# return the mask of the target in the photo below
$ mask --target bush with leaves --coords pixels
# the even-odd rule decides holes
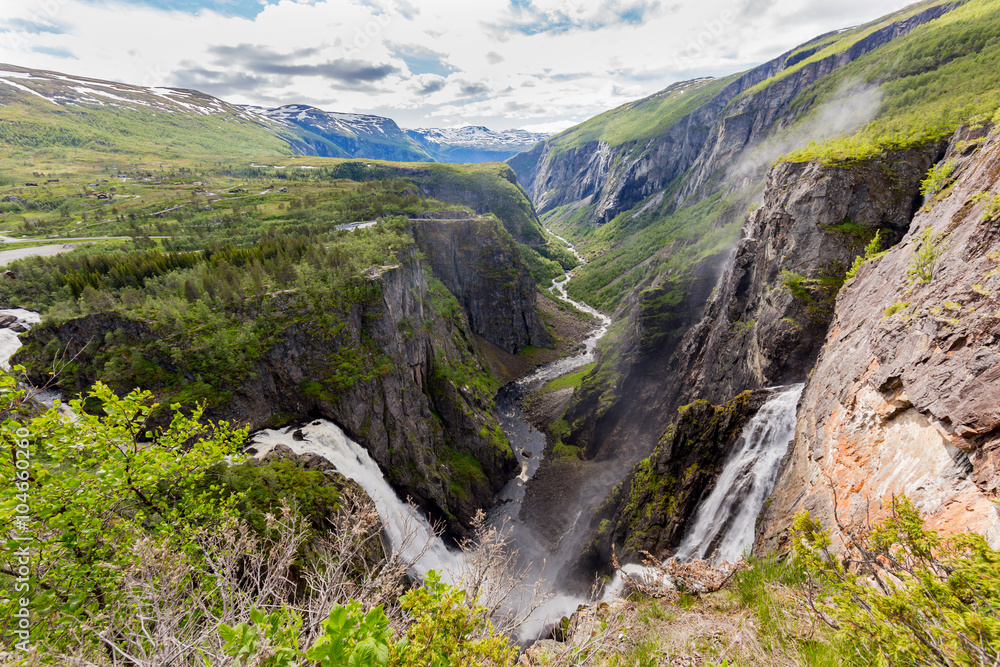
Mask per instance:
[[[934,233],[933,229],[929,227],[921,235],[918,245],[908,266],[908,280],[926,284],[932,282],[936,265],[945,250],[944,243],[947,233]]]
[[[29,509],[25,513],[14,493],[4,493],[0,501],[0,522],[12,531],[4,533],[5,548],[0,560],[0,572],[10,576],[18,569],[14,554],[20,545],[30,545],[34,553],[31,566],[37,632],[53,638],[83,618],[91,617],[116,604],[122,570],[134,562],[134,546],[142,537],[155,536],[183,555],[198,550],[193,537],[200,528],[219,522],[228,512],[235,498],[219,495],[204,479],[209,466],[235,453],[247,434],[224,423],[216,425],[201,423],[201,408],[186,416],[175,406],[168,427],[149,432],[147,422],[154,405],[148,392],[135,391],[121,398],[101,383],[94,386],[89,398],[98,410],[85,413],[82,400],[70,403],[76,416],[69,420],[54,408],[28,420],[21,416],[27,398],[12,376],[0,376],[0,437],[9,447],[0,460],[2,489],[14,489],[18,471],[12,443],[26,438],[31,445],[31,463],[25,483]],[[7,596],[0,594],[0,615],[9,610]]]
[[[855,650],[854,662],[865,665],[938,665],[948,667],[1000,664],[1000,553],[990,547],[981,535],[961,534],[946,538],[924,528],[918,509],[904,495],[893,499],[890,517],[861,532],[846,528],[836,519],[846,543],[843,555],[833,554],[830,533],[805,511],[795,517],[795,554],[805,566],[811,579],[809,604],[821,619],[839,632]]]
[[[881,249],[883,240],[882,237],[882,230],[879,230],[867,245],[864,254],[855,257],[854,262],[845,275],[845,280],[850,280],[854,278],[862,266],[869,260],[877,259],[885,254]]]

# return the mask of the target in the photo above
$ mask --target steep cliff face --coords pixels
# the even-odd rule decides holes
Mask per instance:
[[[535,282],[519,259],[518,250],[509,235],[503,234],[493,219],[423,220],[414,222],[414,233],[417,244],[426,257],[436,277],[456,296],[467,314],[472,331],[509,353],[515,353],[527,346],[550,347],[555,343],[536,310],[537,292]]]
[[[920,210],[902,242],[876,261],[868,262],[838,296],[832,325],[799,407],[797,433],[767,511],[759,544],[768,548],[785,544],[787,528],[794,512],[806,508],[828,525],[834,525],[834,508],[843,523],[859,524],[880,513],[891,494],[905,492],[923,512],[930,526],[947,532],[970,530],[986,534],[994,546],[1000,545],[1000,522],[992,502],[1000,489],[1000,297],[1000,197],[996,196],[1000,169],[1000,137],[995,132],[983,141],[969,132],[956,134],[943,164],[954,167],[954,183]]]
[[[573,430],[570,442],[587,445],[591,457],[631,452],[645,457],[673,418],[677,406],[700,398],[722,404],[742,391],[803,381],[820,350],[833,310],[834,299],[848,268],[877,232],[887,247],[902,237],[918,204],[920,180],[942,147],[930,146],[924,149],[888,154],[865,163],[846,166],[828,166],[817,163],[779,163],[768,176],[763,205],[746,218],[738,245],[728,259],[722,254],[708,257],[681,274],[662,275],[633,294],[623,327],[613,349],[603,352],[589,381],[584,383],[567,416]]]
[[[424,504],[434,517],[446,519],[453,532],[461,534],[479,508],[486,507],[517,466],[511,450],[493,414],[493,396],[497,387],[477,354],[473,331],[506,344],[512,352],[530,342],[546,342],[515,246],[495,219],[414,222],[417,235],[427,241],[451,242],[452,254],[422,258],[416,245],[398,250],[399,265],[372,267],[364,272],[365,287],[348,311],[331,318],[328,304],[311,293],[289,292],[274,294],[267,305],[266,316],[276,318],[279,332],[247,380],[212,396],[206,415],[249,425],[253,428],[272,427],[300,419],[322,417],[335,421],[354,439],[365,446],[400,493]],[[169,335],[139,320],[105,312],[31,330],[15,361],[26,365],[34,382],[45,382],[55,354],[75,359],[62,373],[61,386],[70,393],[82,392],[98,379],[115,384],[115,356],[133,349],[153,349],[148,344]],[[151,360],[157,367],[196,382],[197,368],[167,354]],[[469,308],[468,313],[435,276],[435,272],[453,278]],[[489,308],[497,308],[505,317],[489,317]],[[512,279],[487,281],[500,272]],[[114,386],[123,392],[132,386]]]
[[[682,401],[695,397],[719,402],[748,389],[803,381],[815,361],[833,313],[834,299],[854,258],[864,253],[865,246],[878,234],[883,249],[901,240],[920,201],[920,181],[944,146],[931,145],[924,148],[882,155],[867,162],[840,166],[815,163],[779,163],[769,173],[762,206],[747,217],[739,241],[703,319],[687,336],[678,350],[677,383]]]
[[[674,424],[664,432],[651,456],[639,463],[620,484],[613,489],[590,523],[592,538],[585,546],[577,563],[580,572],[602,571],[607,568],[613,551],[626,562],[640,560],[648,553],[661,560],[669,556],[682,540],[685,528],[693,519],[699,504],[710,492],[731,448],[739,436],[744,425],[770,396],[768,390],[746,391],[720,407],[699,400],[682,408]]]
[[[540,212],[584,200],[595,207],[590,215],[601,224],[632,208],[646,198],[669,187],[668,197],[676,205],[704,195],[715,177],[732,169],[749,148],[759,145],[778,130],[800,120],[806,109],[792,107],[799,95],[823,77],[953,9],[955,5],[937,5],[875,30],[843,51],[817,60],[808,59],[819,47],[797,49],[747,72],[720,80],[703,79],[681,83],[603,115],[535,146],[532,150],[508,160]],[[677,118],[650,138],[623,140],[611,130],[602,130],[599,125],[634,116],[650,115],[647,125],[659,123],[656,113],[663,114],[664,99],[676,100],[666,113]],[[758,85],[805,61],[805,64],[760,90]],[[750,182],[734,178],[727,187],[742,187]],[[608,139],[587,140],[594,136]]]

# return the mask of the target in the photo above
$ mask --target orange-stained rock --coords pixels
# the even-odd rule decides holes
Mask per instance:
[[[954,160],[956,183],[917,213],[906,237],[879,260],[868,262],[838,295],[833,324],[799,406],[797,434],[764,517],[758,549],[784,546],[793,514],[806,508],[830,527],[836,514],[843,523],[861,524],[881,516],[892,494],[906,493],[921,510],[929,526],[945,533],[973,531],[985,534],[994,547],[1000,547],[1000,520],[994,500],[1000,487],[1000,219],[985,212],[985,201],[1000,193],[995,177],[1000,169],[1000,132],[983,139],[960,131],[944,160]],[[928,284],[911,279],[908,273],[922,244],[935,245],[941,253]],[[940,240],[927,244],[927,229]]]

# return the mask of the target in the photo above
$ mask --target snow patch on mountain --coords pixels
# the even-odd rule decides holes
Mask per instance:
[[[495,131],[483,126],[466,126],[457,128],[418,128],[406,131],[412,135],[419,134],[427,141],[441,145],[458,146],[472,148],[499,150],[524,150],[549,137],[549,134],[539,133],[533,133],[519,129],[500,131]]]

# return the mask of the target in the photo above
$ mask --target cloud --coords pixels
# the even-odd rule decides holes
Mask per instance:
[[[36,46],[31,49],[36,53],[50,55],[57,58],[66,59],[77,59],[77,56],[68,50],[56,47],[40,46]]]
[[[820,142],[866,125],[878,114],[882,100],[882,93],[878,88],[856,80],[844,82],[834,93],[829,101],[818,107],[799,125],[785,132],[780,132],[751,149],[739,163],[731,169],[730,177],[740,178],[762,169],[784,154],[805,147],[811,140]]]
[[[29,19],[23,18],[12,18],[0,22],[0,32],[19,32],[33,34],[64,34],[67,29],[54,23],[41,21],[36,18]]]
[[[417,95],[424,96],[443,90],[446,84],[445,79],[441,78],[429,81],[423,84],[417,91]]]
[[[459,90],[463,96],[469,97],[481,95],[486,93],[490,90],[488,86],[482,83],[466,83],[460,86]]]
[[[415,75],[426,74],[433,74],[444,76],[456,71],[455,67],[446,62],[447,55],[416,44],[408,44],[402,45],[390,44],[389,47],[395,55],[405,62],[411,74]]]
[[[355,85],[379,81],[398,71],[394,66],[387,64],[377,65],[359,60],[341,58],[313,64],[301,64],[296,61],[302,58],[315,55],[318,49],[312,48],[302,49],[285,54],[277,53],[266,47],[241,44],[235,47],[227,46],[210,46],[208,52],[218,56],[215,62],[230,69],[235,65],[243,70],[261,74],[289,76],[319,77],[350,85]]]
[[[538,7],[533,0],[510,0],[510,17],[505,21],[497,24],[493,27],[500,32],[514,31],[527,35],[534,35],[548,33],[563,33],[573,31],[597,31],[611,26],[624,25],[641,25],[655,16],[662,6],[657,0],[634,0],[630,3],[619,0],[603,0],[593,12],[587,14],[581,2],[569,0],[554,8]]]
[[[833,5],[826,0],[704,0],[693,4],[673,0],[387,0],[0,0],[0,62],[143,85],[173,85],[203,90],[231,102],[272,106],[302,102],[334,111],[386,114],[403,126],[484,125],[498,129],[526,126],[562,127],[654,93],[679,80],[728,74],[752,67],[827,31],[865,22],[903,7],[907,0],[844,0]],[[740,9],[752,12],[739,19]]]
[[[218,96],[224,96],[236,93],[243,93],[260,89],[267,87],[272,81],[268,78],[242,72],[235,72],[212,70],[197,67],[195,63],[186,60],[187,67],[183,67],[173,75],[171,83],[176,87],[194,89]]]
[[[206,11],[214,12],[224,16],[239,17],[247,19],[255,18],[269,3],[265,0],[128,0],[132,5],[145,5],[152,8],[176,12],[198,15]],[[86,0],[96,5],[100,0]]]

